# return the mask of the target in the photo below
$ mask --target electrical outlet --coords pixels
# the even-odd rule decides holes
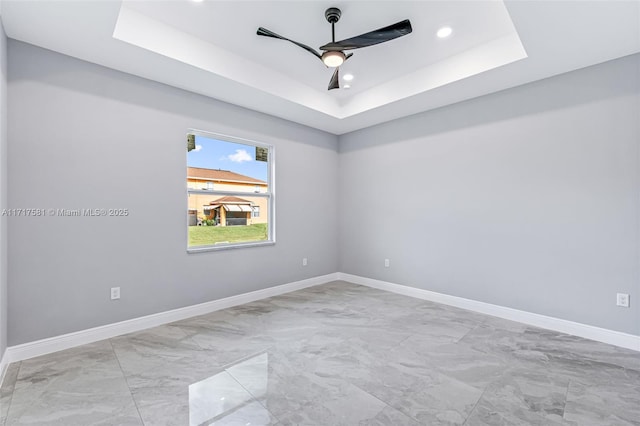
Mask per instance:
[[[384,262],[384,266],[388,268],[389,266],[390,268],[390,261],[389,259],[385,259]]]
[[[627,309],[630,305],[630,298],[629,294],[619,293],[617,293],[617,306],[623,307],[627,307]]]
[[[306,257],[302,259],[302,264],[303,266],[307,266],[308,262],[308,260]]]
[[[120,287],[112,287],[111,290],[111,300],[115,300],[120,299]]]

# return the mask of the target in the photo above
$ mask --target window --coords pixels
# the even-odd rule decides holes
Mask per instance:
[[[187,250],[191,252],[271,244],[275,243],[274,222],[274,214],[275,208],[273,176],[274,164],[274,151],[272,146],[257,142],[200,131],[190,131],[187,137],[187,191],[188,195],[187,208],[188,218],[187,223],[188,239]]]

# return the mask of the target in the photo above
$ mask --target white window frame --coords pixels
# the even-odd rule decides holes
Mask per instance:
[[[275,206],[276,202],[275,191],[275,149],[273,145],[261,142],[217,133],[194,129],[189,129],[186,135],[191,135],[200,136],[212,139],[258,147],[266,148],[268,152],[267,171],[267,191],[263,192],[222,191],[214,189],[198,189],[188,188],[187,181],[185,177],[187,211],[186,232],[186,237],[187,253],[193,253],[243,248],[247,247],[270,246],[275,244],[276,240],[276,210]],[[267,198],[267,240],[255,241],[236,243],[220,243],[212,245],[189,247],[189,237],[188,212],[189,194],[207,194],[205,195],[218,194],[223,196],[256,197]],[[187,170],[188,164],[188,155],[185,159],[185,171]]]

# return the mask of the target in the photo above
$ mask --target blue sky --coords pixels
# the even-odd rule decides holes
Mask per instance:
[[[228,170],[262,180],[267,181],[268,162],[255,161],[255,146],[233,143],[200,136],[196,136],[196,149],[191,151],[187,155],[187,162],[188,166],[193,167]]]

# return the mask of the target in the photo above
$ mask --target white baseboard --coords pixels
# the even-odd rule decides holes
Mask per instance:
[[[633,350],[640,351],[640,336],[620,332],[556,318],[491,304],[421,289],[339,272],[337,277],[341,280],[374,288],[456,307],[509,320],[585,338]]]
[[[7,370],[9,364],[7,355],[7,351],[5,349],[4,353],[1,354],[0,359],[0,389],[2,386]]]
[[[551,330],[557,331],[630,349],[640,351],[640,336],[633,335],[583,324],[468,299],[344,273],[334,273],[325,275],[195,305],[107,325],[49,338],[14,346],[8,347],[0,360],[0,386],[9,364],[42,355],[138,331],[231,307],[338,280],[345,281],[416,298],[427,300]]]
[[[143,330],[196,316],[259,300],[334,281],[338,279],[338,273],[334,273],[290,283],[229,297],[204,303],[159,313],[111,324],[31,342],[14,346],[8,347],[2,360],[3,373],[8,364],[46,354],[106,339],[129,333]]]

